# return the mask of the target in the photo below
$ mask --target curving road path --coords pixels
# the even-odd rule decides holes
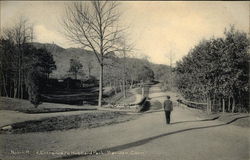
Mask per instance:
[[[192,111],[175,105],[172,117],[172,125],[166,125],[163,111],[142,114],[138,119],[123,123],[91,129],[74,129],[66,131],[59,131],[44,133],[32,133],[12,135],[0,135],[1,153],[1,159],[78,159],[76,160],[85,159],[108,160],[112,159],[137,160],[198,160],[249,160],[250,155],[249,148],[249,129],[236,126],[218,121],[214,119],[203,119],[199,117]],[[161,92],[159,86],[155,85],[150,90],[151,105],[164,100],[166,94],[170,95],[174,102],[177,97],[174,93],[165,93]]]

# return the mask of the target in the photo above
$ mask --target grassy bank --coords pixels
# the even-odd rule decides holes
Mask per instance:
[[[42,132],[60,130],[66,130],[76,128],[90,128],[117,123],[124,122],[132,119],[136,117],[136,115],[128,115],[124,112],[102,111],[97,110],[96,106],[78,106],[61,104],[49,103],[45,103],[41,104],[37,109],[29,102],[30,101],[17,99],[1,97],[0,102],[0,110],[8,110],[34,114],[35,113],[43,115],[49,115],[44,118],[33,120],[33,119],[26,121],[15,123],[7,126],[8,129],[1,130],[1,133],[19,133],[38,132]],[[86,110],[86,112],[71,114],[65,113],[71,111],[79,111]],[[52,113],[54,112],[66,112],[62,114],[52,115],[46,113]],[[22,115],[26,117],[26,114]]]
[[[2,134],[9,133],[16,134],[34,132],[44,132],[51,131],[66,130],[80,128],[94,128],[96,127],[125,122],[129,120],[137,118],[136,117],[136,115],[129,115],[125,113],[120,112],[102,111],[94,111],[92,112],[87,112],[80,115],[68,115],[53,117],[46,118],[38,120],[33,120],[22,122],[12,124],[10,129],[6,130],[1,130],[0,133]]]
[[[21,112],[26,113],[33,113],[31,114],[40,113],[44,113],[63,112],[73,111],[86,110],[96,110],[96,107],[92,106],[79,106],[62,104],[50,103],[44,103],[40,105],[36,108],[27,100],[16,99],[12,98],[0,97],[0,110],[9,110]]]
[[[126,94],[126,98],[122,97],[124,96],[122,92],[120,92],[110,97],[106,98],[105,97],[105,102],[107,102],[109,104],[129,104],[134,102],[135,101],[135,97],[134,94],[128,91]]]

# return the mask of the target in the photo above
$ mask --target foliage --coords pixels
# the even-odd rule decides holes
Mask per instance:
[[[82,63],[77,59],[70,59],[70,68],[68,72],[73,73],[75,78],[76,80],[77,78],[77,76],[80,72],[83,67]]]
[[[27,98],[29,96],[31,103],[37,106],[41,103],[40,95],[45,85],[42,80],[47,79],[52,70],[56,69],[55,62],[54,62],[52,54],[45,49],[37,49],[27,42],[23,44],[18,46],[9,39],[2,38],[0,41],[1,66],[0,70],[1,76],[1,81],[5,82],[1,84],[1,96],[7,96],[11,97],[16,98],[17,93],[18,89],[24,97],[23,98]],[[22,50],[22,59],[19,58],[20,54],[19,55],[20,47]],[[23,89],[18,88],[19,82]],[[22,65],[19,64],[20,60],[22,60]],[[21,98],[23,97],[19,97],[17,98]]]
[[[53,55],[44,48],[40,48],[42,49],[35,49],[35,52],[32,54],[36,54],[33,56],[37,57],[36,65],[39,65],[41,68],[41,72],[45,74],[47,78],[49,78],[49,74],[52,73],[53,70],[56,70],[56,67],[55,62],[53,58]]]
[[[28,87],[29,100],[36,108],[40,103],[41,105],[41,95],[40,97],[41,89],[41,74],[39,70],[37,69],[40,67],[34,67],[32,70],[28,71],[26,82],[27,87]]]
[[[154,79],[154,73],[149,62],[145,60],[141,59],[127,57],[126,59],[125,68],[125,74],[126,86],[127,88],[131,88],[135,85],[143,81],[150,81]],[[123,77],[123,72],[124,66],[123,61],[124,59],[116,57],[110,57],[109,60],[106,60],[106,64],[104,69],[105,77],[105,83],[108,87],[108,85],[112,88],[118,92],[118,91],[122,90],[121,85],[122,87]]]
[[[140,66],[139,71],[137,76],[138,80],[145,82],[146,81],[152,81],[154,78],[154,74],[153,70],[149,67],[145,65],[141,65],[143,66]]]
[[[242,104],[247,107],[249,102],[247,99],[243,99],[242,97],[249,97],[249,89],[248,84],[249,74],[249,39],[246,33],[235,30],[233,26],[223,34],[226,36],[222,38],[212,38],[209,40],[203,40],[189,52],[187,56],[177,63],[175,70],[176,74],[176,83],[178,90],[182,93],[184,97],[190,100],[201,101],[205,102],[206,101],[210,102],[213,101],[215,107],[216,106],[216,102],[221,104],[221,100],[226,102],[228,110],[234,111],[237,104]],[[223,106],[223,112],[225,107]]]
[[[153,66],[152,64],[152,68],[154,72],[154,76],[155,80],[160,81],[162,86],[161,87],[162,90],[171,90],[175,89],[174,83],[175,79],[175,74],[174,70],[170,66],[159,64],[158,65],[154,64]]]

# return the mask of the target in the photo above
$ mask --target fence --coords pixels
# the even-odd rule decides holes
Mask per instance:
[[[207,103],[202,103],[190,101],[178,99],[177,102],[185,105],[188,107],[201,110],[205,111],[207,108]]]

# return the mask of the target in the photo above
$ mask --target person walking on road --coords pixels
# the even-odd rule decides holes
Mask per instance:
[[[171,99],[170,101],[170,96],[167,96],[167,100],[164,101],[163,105],[165,113],[166,121],[167,124],[170,124],[170,119],[171,113],[173,109],[173,105]]]

